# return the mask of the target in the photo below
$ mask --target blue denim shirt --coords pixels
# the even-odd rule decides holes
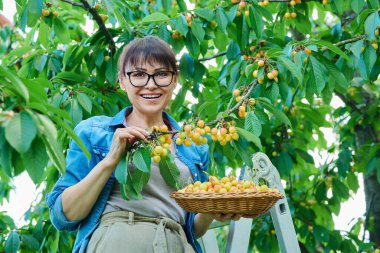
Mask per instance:
[[[119,112],[115,117],[100,116],[96,116],[83,121],[76,126],[75,132],[81,139],[91,153],[91,158],[89,161],[77,144],[72,139],[67,152],[66,163],[66,171],[65,175],[61,175],[51,192],[46,195],[46,201],[50,211],[50,217],[53,225],[59,230],[78,231],[74,247],[72,252],[84,253],[92,234],[99,224],[100,217],[105,207],[110,194],[115,179],[114,172],[107,182],[88,216],[81,220],[72,221],[67,219],[63,213],[62,202],[62,194],[65,189],[81,181],[107,154],[111,145],[114,133],[117,128],[123,127],[123,121],[126,113],[133,109],[129,107]],[[203,181],[207,180],[207,176],[204,172],[207,168],[209,161],[209,153],[207,145],[197,146],[193,144],[189,147],[182,146],[176,146],[176,152],[180,160],[187,165],[194,180],[198,180]],[[188,242],[192,245],[196,252],[202,252],[201,248],[195,237],[193,226],[195,213],[186,213],[184,230],[187,236]],[[179,124],[164,111],[164,116],[177,131],[179,128]]]

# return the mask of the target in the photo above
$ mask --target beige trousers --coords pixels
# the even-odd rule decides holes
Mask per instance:
[[[168,218],[153,218],[138,216],[132,212],[124,211],[115,211],[102,216],[98,227],[93,233],[86,250],[86,253],[103,253],[107,252],[118,253],[126,253],[130,252],[137,253],[193,253],[195,252],[191,245],[188,243],[182,226],[173,220]]]

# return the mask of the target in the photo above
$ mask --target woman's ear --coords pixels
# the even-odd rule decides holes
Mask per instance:
[[[125,91],[126,91],[126,81],[125,77],[122,77],[124,76],[119,74],[118,77],[120,88]]]

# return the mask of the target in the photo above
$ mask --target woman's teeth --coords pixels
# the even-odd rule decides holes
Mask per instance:
[[[158,98],[162,95],[160,94],[158,95],[141,95],[143,98],[148,99],[153,99]]]

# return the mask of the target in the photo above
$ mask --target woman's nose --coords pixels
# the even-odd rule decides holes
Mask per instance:
[[[153,78],[153,76],[150,76],[148,80],[148,82],[146,86],[145,87],[149,89],[155,89],[157,86]]]

